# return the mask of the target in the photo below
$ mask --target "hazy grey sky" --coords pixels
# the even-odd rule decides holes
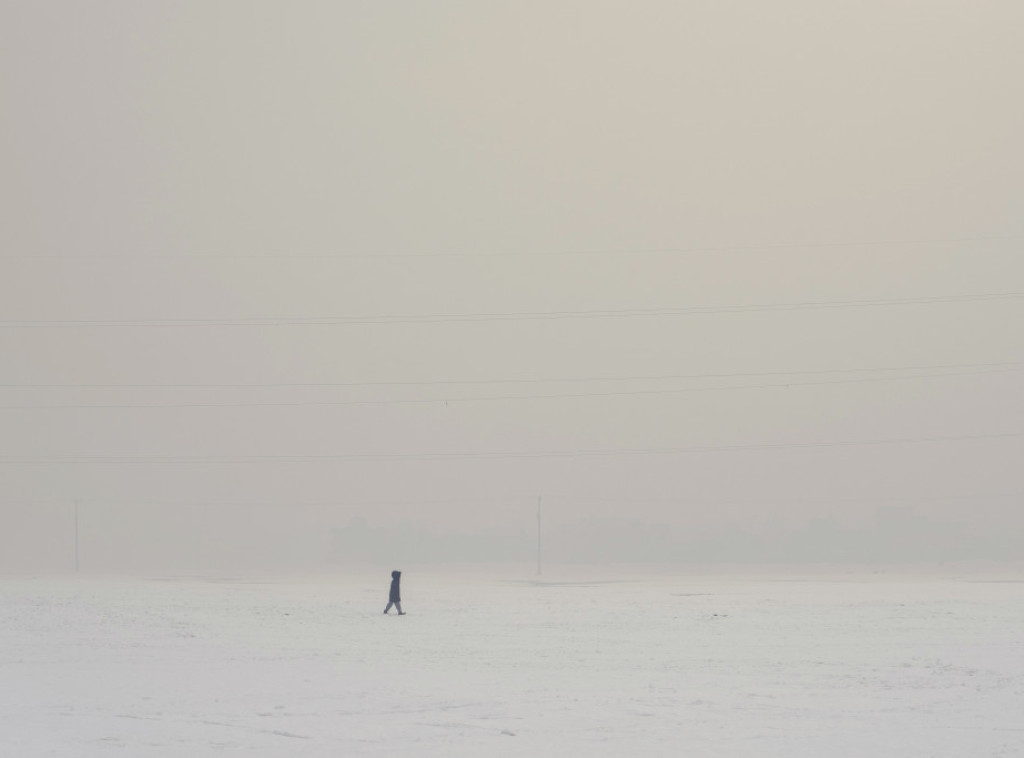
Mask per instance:
[[[203,524],[241,523],[272,550],[288,529],[322,529],[360,514],[373,523],[424,522],[445,529],[531,527],[534,497],[543,491],[553,525],[586,517],[634,517],[686,526],[832,514],[857,519],[896,498],[927,514],[1012,522],[1022,501],[1022,437],[988,437],[1023,432],[1024,192],[1024,6],[1017,2],[448,2],[5,2],[0,15],[0,382],[0,513],[9,522],[7,551],[47,551],[45,524],[64,523],[71,499],[95,502],[93,528],[122,543]],[[421,455],[611,451],[616,455],[424,460]],[[777,445],[961,437],[986,439],[786,448]],[[727,306],[849,302],[856,306],[722,311]],[[268,456],[259,462],[169,462],[182,456]],[[307,459],[365,454],[412,455],[412,460]],[[631,310],[706,308],[712,312],[634,314]],[[297,319],[356,319],[356,323],[284,324]],[[469,314],[468,321],[427,319],[438,314]],[[479,314],[535,314],[495,321]]]

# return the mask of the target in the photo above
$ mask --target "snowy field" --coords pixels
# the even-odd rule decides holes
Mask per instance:
[[[402,581],[406,617],[381,616],[389,581],[388,570],[346,572],[314,579],[250,577],[0,578],[0,753],[4,756],[539,756],[957,756],[1023,756],[1024,735],[1024,574],[1004,570],[882,575],[864,571],[816,575],[691,573],[655,576],[551,568],[540,582],[525,569],[473,574],[407,567]]]

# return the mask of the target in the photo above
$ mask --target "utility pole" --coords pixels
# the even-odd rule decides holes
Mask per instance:
[[[541,534],[541,506],[542,500],[541,496],[538,496],[537,503],[537,575],[540,576],[542,572]]]
[[[79,569],[79,501],[75,499],[74,504],[74,565],[75,573],[78,573]]]

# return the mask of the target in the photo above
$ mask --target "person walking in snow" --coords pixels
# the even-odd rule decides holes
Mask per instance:
[[[405,615],[401,608],[400,599],[400,583],[401,571],[392,571],[392,580],[389,595],[389,601],[384,611],[385,616],[389,611],[393,605],[398,609],[398,615]]]

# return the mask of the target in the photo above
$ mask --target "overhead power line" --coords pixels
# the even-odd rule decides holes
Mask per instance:
[[[279,251],[260,253],[187,252],[167,253],[126,253],[106,252],[84,253],[14,253],[0,256],[0,260],[99,260],[164,261],[289,259],[336,260],[360,259],[419,258],[425,259],[444,258],[521,258],[525,259],[572,256],[590,256],[685,255],[732,252],[843,248],[861,248],[899,246],[918,246],[1013,241],[1024,239],[1022,235],[1002,236],[968,236],[964,237],[875,240],[841,240],[809,242],[616,248],[561,248],[542,250],[517,250],[463,251],[453,250],[329,252]]]
[[[707,498],[684,494],[673,497],[639,497],[628,494],[618,497],[597,497],[545,495],[545,501],[565,505],[596,505],[641,506],[660,505],[709,507],[764,506],[772,505],[803,506],[847,505],[855,506],[893,504],[956,503],[960,502],[989,503],[1006,500],[1019,501],[1024,497],[1024,492],[992,492],[963,493],[952,495],[867,495],[859,497],[802,496],[781,498],[776,494],[761,498]],[[77,501],[81,506],[107,508],[198,508],[294,509],[376,508],[394,506],[416,507],[465,505],[515,508],[536,502],[536,496],[510,494],[505,496],[489,496],[471,497],[463,495],[444,498],[340,498],[329,500],[214,500],[206,499],[190,500],[178,498],[167,499],[91,497]],[[9,498],[0,502],[0,508],[50,507],[64,509],[68,506],[62,498]]]
[[[626,375],[548,378],[513,377],[509,378],[384,381],[334,382],[210,383],[0,383],[0,388],[35,389],[263,389],[286,388],[359,388],[384,387],[473,386],[516,384],[553,384],[722,379],[809,375],[825,375],[917,371],[936,371],[970,369],[1010,369],[1024,365],[1024,361],[1002,361],[998,362],[962,363],[823,369],[799,369],[782,371],[701,373],[695,374]]]
[[[674,497],[639,497],[627,494],[620,497],[597,497],[545,495],[545,501],[566,504],[675,505],[685,504],[725,506],[752,505],[787,505],[895,503],[931,503],[968,501],[1019,500],[1024,499],[1024,491],[991,493],[983,492],[949,495],[905,495],[849,497],[815,497],[807,496],[780,498],[776,495],[762,498],[707,498],[684,494]],[[367,507],[447,505],[500,505],[536,503],[536,496],[511,494],[506,496],[427,498],[412,497],[383,499],[367,498],[340,498],[328,500],[208,500],[121,498],[92,497],[78,500],[82,506],[153,506],[183,507],[324,508],[362,506]],[[0,502],[0,506],[48,506],[66,507],[66,502],[58,498],[10,498]]]
[[[0,456],[0,464],[150,464],[154,463],[209,464],[324,463],[355,462],[449,461],[466,460],[587,458],[592,457],[629,457],[728,452],[745,452],[878,446],[1016,439],[1024,438],[1024,432],[904,437],[876,439],[785,443],[763,443],[675,447],[519,451],[411,453],[355,453],[328,455],[215,455],[205,456],[183,455],[108,455]]]
[[[31,404],[15,405],[0,405],[0,410],[118,409],[145,409],[294,407],[313,406],[355,406],[437,404],[495,401],[536,400],[638,396],[658,396],[699,392],[730,391],[758,389],[786,389],[797,387],[858,384],[947,377],[986,375],[1021,370],[1019,366],[1015,368],[1008,368],[938,373],[809,381],[794,381],[757,384],[639,390],[617,390],[597,392],[572,392],[537,394],[519,394],[403,399],[374,399],[335,401],[258,402],[158,403]]]
[[[120,327],[271,327],[292,326],[346,326],[540,320],[670,317],[718,314],[858,308],[888,306],[914,306],[1016,300],[1024,298],[1024,292],[981,293],[981,294],[777,303],[713,306],[698,306],[622,309],[501,312],[440,313],[416,315],[338,316],[310,317],[265,317],[190,319],[116,319],[0,320],[0,328],[97,328]]]

